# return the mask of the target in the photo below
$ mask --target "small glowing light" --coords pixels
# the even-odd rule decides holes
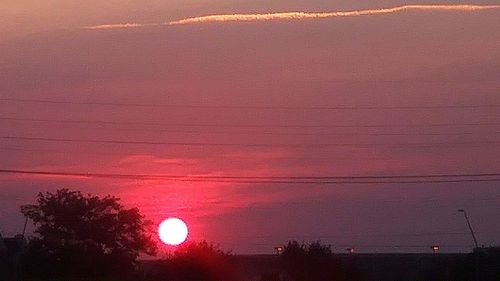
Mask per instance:
[[[159,226],[158,232],[160,240],[164,243],[168,245],[176,246],[181,244],[186,241],[188,234],[188,229],[186,223],[180,219],[176,218],[168,218],[162,222]]]
[[[431,247],[431,248],[433,252],[434,253],[438,253],[440,248],[440,246],[438,245],[434,245],[432,246]]]
[[[276,252],[276,254],[281,255],[284,251],[285,250],[283,246],[276,246],[278,247],[274,247],[274,248]]]

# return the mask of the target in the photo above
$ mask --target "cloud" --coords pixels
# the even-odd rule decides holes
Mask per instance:
[[[196,24],[216,22],[248,22],[278,20],[291,20],[318,19],[342,17],[350,17],[374,15],[388,14],[409,11],[447,11],[470,12],[492,9],[499,9],[500,5],[405,5],[391,8],[371,9],[347,11],[321,12],[288,12],[257,14],[226,14],[202,16],[188,18],[162,23],[145,24],[137,23],[108,24],[104,25],[86,26],[81,28],[86,29],[95,30],[110,29],[139,28],[140,27],[155,26]]]
[[[148,26],[152,26],[163,25],[161,24],[150,24],[130,23],[123,23],[121,24],[109,24],[103,25],[87,26],[81,27],[84,29],[94,30],[107,29],[116,29],[133,28],[144,27]]]
[[[129,155],[131,156],[126,156],[119,161],[119,164],[123,166],[130,166],[134,165],[134,168],[138,168],[137,165],[140,165],[145,168],[146,171],[150,171],[150,167],[148,165],[156,164],[161,165],[192,165],[197,164],[197,160],[188,158],[166,157],[159,157],[152,155]]]
[[[460,11],[467,12],[484,10],[489,9],[496,9],[500,8],[500,5],[405,5],[391,8],[375,9],[347,11],[325,12],[314,13],[302,12],[266,13],[268,14],[233,14],[213,15],[188,18],[170,22],[167,24],[172,25],[190,24],[216,22],[231,22],[238,21],[243,22],[254,21],[287,20],[316,19],[342,17],[350,17],[370,15],[388,14],[414,10],[415,11]]]

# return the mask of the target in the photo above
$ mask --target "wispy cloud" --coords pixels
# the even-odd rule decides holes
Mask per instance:
[[[472,12],[493,9],[500,9],[500,5],[404,5],[392,8],[370,9],[346,11],[322,12],[287,12],[256,14],[227,14],[211,15],[187,18],[164,23],[148,24],[135,23],[113,24],[90,26],[82,27],[85,29],[90,29],[94,30],[105,29],[136,28],[150,26],[198,24],[204,23],[223,22],[249,22],[279,20],[293,20],[318,19],[344,17],[351,17],[388,14],[397,13],[408,11],[420,11],[424,12],[437,11],[441,11]]]
[[[417,11],[458,11],[469,12],[490,9],[496,9],[500,8],[500,5],[405,5],[391,8],[374,9],[347,11],[323,12],[316,13],[300,12],[271,13],[263,14],[233,14],[213,15],[188,18],[170,22],[169,25],[192,24],[198,23],[242,21],[244,22],[251,21],[286,20],[316,19],[342,17],[349,17],[388,14],[412,10]]]
[[[84,29],[94,30],[107,29],[114,29],[133,28],[144,27],[148,26],[152,26],[165,25],[163,24],[155,24],[157,23],[151,24],[131,23],[122,23],[120,24],[109,24],[103,25],[87,26],[81,27]]]

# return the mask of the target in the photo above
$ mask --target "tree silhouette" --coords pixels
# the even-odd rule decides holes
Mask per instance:
[[[237,280],[237,274],[236,265],[231,255],[222,251],[215,245],[203,241],[201,242],[192,242],[180,247],[174,254],[161,262],[161,270],[154,276],[149,277],[152,280],[187,281],[228,281]]]
[[[137,259],[141,253],[154,255],[156,248],[149,231],[151,223],[145,220],[137,208],[127,209],[120,203],[118,198],[110,196],[102,198],[90,195],[84,195],[80,192],[62,189],[52,193],[38,193],[37,204],[21,206],[21,211],[25,216],[33,221],[36,227],[35,237],[31,239],[26,253],[23,259],[23,268],[26,276],[35,276],[39,278],[84,278],[97,279],[103,278],[124,280],[132,277],[137,268]]]
[[[356,280],[354,274],[349,274],[352,270],[340,264],[338,259],[335,258],[330,245],[324,245],[319,242],[313,242],[308,245],[299,243],[296,241],[289,241],[280,257],[282,261],[285,270],[293,281],[309,281],[332,280]]]

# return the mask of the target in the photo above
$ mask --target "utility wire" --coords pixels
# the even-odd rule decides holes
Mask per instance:
[[[295,124],[229,124],[207,123],[202,124],[190,123],[172,123],[150,122],[113,121],[99,120],[71,120],[49,119],[26,118],[6,117],[0,117],[0,120],[17,121],[45,122],[56,123],[83,124],[93,124],[128,125],[162,126],[177,127],[215,127],[238,128],[386,128],[397,127],[401,128],[414,127],[450,127],[473,126],[496,126],[500,125],[500,122],[489,122],[447,123],[412,124],[366,124],[362,125],[348,124],[328,125],[312,124],[307,125]]]
[[[215,143],[193,142],[174,142],[152,141],[138,141],[116,140],[79,139],[65,138],[24,137],[19,136],[0,136],[0,139],[11,140],[41,141],[44,142],[57,142],[80,143],[90,143],[113,144],[142,145],[164,145],[187,146],[211,146],[222,147],[226,146],[261,147],[294,147],[298,148],[311,147],[360,147],[383,146],[442,146],[457,145],[500,144],[500,141],[478,141],[456,142],[431,142],[409,143],[338,143],[304,144],[278,144],[256,143]]]
[[[71,152],[59,150],[51,149],[23,148],[17,147],[0,147],[0,150],[7,151],[34,152],[57,154],[62,154],[70,156],[76,154],[80,154],[89,156],[94,155],[124,156],[125,152],[115,151],[116,152],[104,151],[71,151]],[[311,160],[345,160],[344,158],[334,157],[311,157],[289,156],[270,157],[262,156],[262,157],[251,155],[230,155],[217,155],[214,160],[227,159],[254,159],[271,161],[286,160],[308,161]],[[162,156],[167,153],[156,150],[154,152],[148,151],[134,151],[134,155],[146,153],[149,154]],[[361,159],[368,160],[387,160],[386,158],[380,157],[365,157]],[[171,156],[174,154],[170,154],[170,156],[164,156],[167,157],[179,157],[177,156]],[[182,158],[192,158],[192,156],[186,156]]]
[[[344,180],[367,179],[397,179],[420,178],[465,178],[471,177],[475,178],[480,177],[493,177],[500,176],[500,173],[458,173],[456,174],[427,174],[405,175],[370,176],[221,176],[199,175],[193,175],[187,176],[183,175],[147,174],[93,174],[91,175],[100,176],[133,177],[160,178],[177,178],[184,179],[182,178],[195,179],[291,179],[295,180],[306,179],[315,179],[319,180],[326,179],[340,179]],[[26,172],[22,170],[0,170],[1,172]],[[81,176],[89,175],[89,173],[70,173],[67,175],[83,175]],[[40,171],[36,172],[42,174],[45,173],[53,173],[51,172],[41,172]],[[32,173],[32,170],[27,172]]]
[[[378,156],[366,155],[366,157],[356,156],[358,157],[345,157],[327,156],[319,157],[309,156],[311,157],[303,156],[290,156],[286,155],[274,157],[260,156],[250,155],[228,154],[226,155],[217,155],[207,160],[208,161],[214,161],[218,162],[222,159],[232,159],[241,159],[245,160],[248,159],[262,161],[307,161],[305,162],[314,161],[336,161],[356,158],[356,159],[364,161],[371,160],[387,161],[392,160],[386,157]],[[32,153],[37,152],[35,153],[55,154],[64,155],[71,158],[74,155],[84,155],[89,157],[102,156],[102,155],[123,157],[127,156],[127,152],[113,151],[78,150],[67,151],[52,149],[24,148],[18,147],[0,147],[0,150],[4,151]],[[144,155],[144,154],[161,157],[179,157],[189,160],[193,158],[193,156],[182,156],[176,155],[155,149],[154,152],[147,150],[133,151],[131,155]],[[180,166],[185,165],[181,163],[169,163],[169,165]]]
[[[55,104],[76,105],[106,106],[129,107],[148,107],[171,108],[189,108],[198,109],[202,108],[221,109],[240,109],[281,110],[405,110],[428,109],[465,109],[488,108],[498,108],[500,105],[494,104],[468,105],[434,105],[412,106],[260,106],[238,105],[206,105],[172,104],[135,103],[98,102],[88,101],[67,101],[57,100],[35,99],[2,98],[1,98],[0,101],[16,102],[23,103]]]
[[[364,250],[362,249],[385,248],[389,249],[392,248],[396,249],[411,248],[423,248],[430,249],[432,244],[426,244],[428,245],[420,244],[411,244],[407,245],[403,244],[389,245],[362,244],[355,243],[349,244],[342,243],[338,244],[334,243],[334,241],[330,241],[332,248],[355,247],[357,251]],[[440,244],[440,248],[469,248],[475,246],[473,245],[443,244]],[[256,242],[250,242],[245,245],[260,246],[265,246],[270,248],[276,246],[276,243],[270,242],[264,242],[260,243]],[[361,255],[381,255],[388,254],[392,255],[395,254],[397,255],[399,253],[385,253],[361,253]],[[241,242],[224,242],[223,245],[241,245]],[[283,239],[286,241],[281,241],[281,243],[285,242],[285,244],[289,241],[298,240],[301,242],[305,242],[298,239],[291,238],[287,239]],[[421,255],[422,253],[406,253],[400,253],[401,255],[416,254]],[[431,253],[426,253],[429,255],[436,255]],[[330,242],[328,241],[320,241],[323,242]],[[355,255],[360,255],[359,252]],[[340,253],[334,252],[338,255]],[[276,238],[272,240],[277,240]]]
[[[313,133],[291,132],[284,132],[266,131],[262,132],[248,131],[219,131],[179,130],[156,128],[153,129],[149,128],[111,128],[98,126],[88,129],[96,129],[120,131],[132,131],[169,133],[192,134],[220,134],[243,135],[283,135],[306,136],[447,136],[478,135],[478,132],[457,132],[435,133],[419,133],[415,131],[408,133],[386,133],[376,132],[372,133],[368,132],[367,133],[359,132],[347,132],[323,133],[319,132]],[[20,121],[52,123],[69,123],[64,121],[58,122],[21,118],[4,118],[0,117],[0,120]],[[500,134],[500,131],[495,131],[491,132],[486,132],[486,135],[493,135]],[[485,135],[485,133],[480,133],[481,135]]]
[[[66,172],[38,171],[1,169],[0,173],[9,174],[21,174],[50,176],[73,177],[98,178],[124,179],[141,180],[159,180],[189,182],[208,182],[225,183],[248,184],[316,184],[320,185],[329,184],[413,184],[436,183],[452,183],[475,182],[499,182],[500,178],[489,178],[495,176],[499,176],[497,174],[455,175],[441,175],[441,178],[437,179],[440,175],[402,176],[358,177],[332,177],[326,178],[318,177],[288,178],[290,180],[281,180],[287,178],[270,177],[225,177],[189,176],[148,175],[118,174],[86,173]],[[391,181],[387,180],[381,181],[367,181],[362,179],[399,179],[407,177],[415,178],[412,180],[405,180]],[[471,178],[461,178],[463,177],[475,177]]]
[[[335,238],[339,238],[343,236],[355,237],[359,237],[359,236],[375,238],[376,237],[416,237],[439,236],[466,236],[470,235],[470,232],[436,232],[414,233],[392,233],[380,234],[366,233],[339,233],[335,235],[331,234],[313,234],[291,235],[285,235],[297,239],[323,238],[328,239]],[[218,235],[221,239],[238,238],[268,239],[271,239],[277,236],[282,238],[284,235],[241,235],[236,236],[234,235]],[[482,235],[491,234],[500,234],[500,232],[496,231],[490,231],[488,232],[479,233]]]

